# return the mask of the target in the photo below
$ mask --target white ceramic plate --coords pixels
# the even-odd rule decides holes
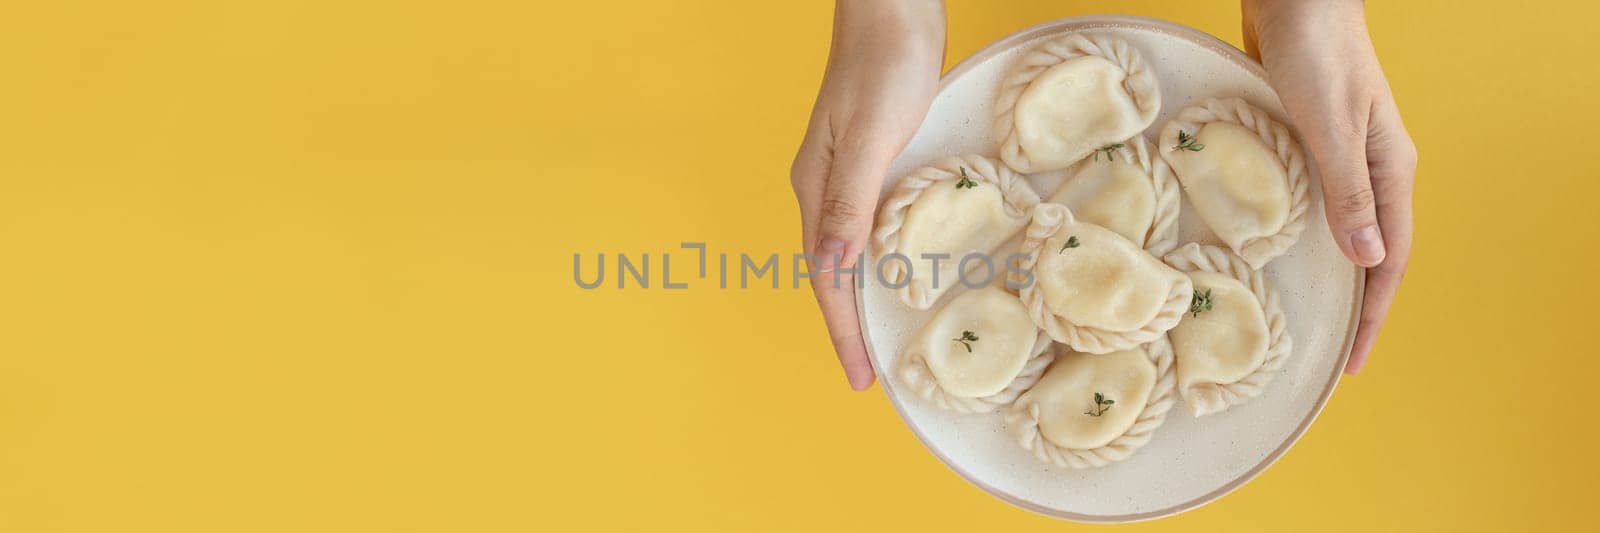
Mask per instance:
[[[1334,389],[1352,344],[1364,279],[1360,270],[1343,258],[1328,232],[1321,206],[1319,177],[1312,171],[1314,204],[1301,239],[1287,254],[1267,265],[1266,275],[1279,289],[1294,345],[1290,361],[1259,398],[1221,413],[1196,420],[1184,403],[1176,406],[1150,443],[1127,460],[1098,469],[1072,470],[1044,464],[1020,447],[1004,429],[1001,414],[961,415],[941,410],[910,393],[889,373],[905,342],[942,306],[962,290],[958,284],[929,311],[919,312],[904,306],[882,284],[870,283],[857,296],[867,345],[887,396],[913,432],[946,465],[979,488],[1020,507],[1053,517],[1090,522],[1126,522],[1162,517],[1204,505],[1241,486],[1275,461],[1305,432]],[[1198,30],[1159,20],[1125,16],[1092,16],[1063,19],[1026,29],[991,44],[960,63],[943,78],[938,96],[920,130],[891,167],[885,193],[905,173],[945,156],[974,153],[996,156],[997,141],[992,129],[992,103],[999,80],[1022,51],[1043,40],[1066,33],[1089,30],[1113,34],[1135,46],[1158,73],[1163,101],[1161,114],[1145,135],[1152,136],[1184,104],[1210,97],[1239,96],[1286,123],[1284,113],[1260,66],[1237,49]],[[1184,200],[1181,219],[1182,242],[1219,243]],[[1041,197],[1049,197],[1062,178],[1060,171],[1029,176]]]

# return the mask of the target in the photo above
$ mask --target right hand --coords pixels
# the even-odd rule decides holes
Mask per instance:
[[[835,273],[835,268],[859,268],[857,257],[865,250],[886,169],[920,127],[937,89],[943,57],[945,29],[943,2],[933,0],[840,1],[836,5],[832,46],[823,82],[804,138],[791,168],[791,181],[801,210],[803,250],[817,259],[810,267],[812,287],[836,352],[852,389],[865,390],[874,380],[860,328],[855,302],[855,276]]]
[[[1262,61],[1291,121],[1297,126],[1320,173],[1329,228],[1345,255],[1355,264],[1366,268],[1366,281],[1359,324],[1346,371],[1353,374],[1361,368],[1370,353],[1404,276],[1413,239],[1413,184],[1418,155],[1380,65],[1366,28],[1364,6],[1359,0],[1305,2],[1276,0],[1246,0],[1243,4],[1246,49]]]

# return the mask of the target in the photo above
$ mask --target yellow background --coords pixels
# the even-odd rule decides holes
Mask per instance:
[[[785,176],[824,66],[832,5],[827,2],[198,1],[8,2],[0,12],[0,532],[741,530],[996,531],[1089,529],[1032,515],[985,495],[942,467],[902,425],[880,392],[848,393],[807,290],[577,290],[571,276],[572,253],[669,252],[682,240],[709,241],[712,252],[793,252],[799,220]],[[1376,43],[1422,157],[1417,186],[1418,234],[1410,275],[1367,371],[1343,384],[1319,422],[1278,465],[1233,495],[1187,515],[1117,530],[1569,530],[1593,523],[1599,473],[1595,317],[1600,177],[1594,166],[1600,85],[1593,2],[1374,2],[1369,12]],[[947,65],[1023,26],[1077,13],[1122,12],[1176,20],[1239,44],[1238,5],[1224,1],[980,2],[952,1]],[[678,253],[674,277],[690,273],[689,253]]]

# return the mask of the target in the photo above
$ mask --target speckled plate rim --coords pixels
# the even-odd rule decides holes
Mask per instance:
[[[1275,448],[1256,465],[1219,488],[1190,500],[1161,509],[1138,513],[1111,515],[1098,515],[1069,512],[1038,505],[987,485],[936,450],[922,431],[910,422],[904,407],[898,400],[891,380],[880,378],[886,374],[878,365],[862,292],[857,290],[856,303],[862,336],[869,354],[869,361],[879,377],[877,381],[904,424],[931,453],[963,479],[982,490],[1017,507],[1045,516],[1085,523],[1123,523],[1153,520],[1185,512],[1208,504],[1232,492],[1257,477],[1279,459],[1301,438],[1325,407],[1340,379],[1351,352],[1363,302],[1365,275],[1363,269],[1355,269],[1354,299],[1340,357],[1312,409],[1280,445]],[[997,40],[964,59],[942,76],[939,86],[941,94],[954,82],[976,66],[1023,43],[1044,36],[1102,27],[1128,27],[1158,32],[1183,39],[1222,56],[1264,82],[1267,74],[1260,65],[1240,50],[1214,36],[1190,27],[1164,20],[1128,15],[1089,15],[1054,20],[1029,27]]]

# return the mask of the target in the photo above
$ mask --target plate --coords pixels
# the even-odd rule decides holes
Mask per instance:
[[[938,309],[964,289],[957,285],[927,312],[907,308],[883,284],[867,283],[857,299],[870,358],[889,400],[915,435],[949,468],[984,491],[1020,507],[1049,516],[1084,522],[1125,522],[1154,519],[1199,507],[1236,489],[1269,467],[1306,431],[1335,388],[1352,345],[1363,288],[1363,272],[1343,257],[1328,231],[1321,204],[1319,176],[1311,169],[1312,202],[1305,231],[1290,252],[1267,265],[1265,275],[1277,285],[1294,344],[1289,362],[1261,396],[1219,414],[1194,419],[1186,404],[1176,405],[1148,445],[1126,460],[1099,469],[1073,470],[1042,463],[1025,450],[1007,433],[1000,413],[965,415],[944,411],[911,393],[884,369],[892,368],[903,346]],[[916,135],[890,167],[885,192],[902,176],[941,157],[972,153],[996,156],[998,143],[992,128],[992,103],[999,80],[1022,52],[1041,41],[1068,33],[1090,30],[1112,34],[1135,46],[1158,73],[1163,102],[1161,114],[1145,134],[1151,137],[1179,108],[1208,97],[1240,97],[1286,123],[1285,115],[1260,66],[1236,48],[1195,29],[1165,21],[1129,16],[1087,16],[1057,20],[1019,31],[976,52],[945,74],[930,112]],[[1180,218],[1182,242],[1220,243],[1200,221],[1185,198]],[[1028,176],[1041,197],[1048,197],[1062,180],[1063,171]]]

